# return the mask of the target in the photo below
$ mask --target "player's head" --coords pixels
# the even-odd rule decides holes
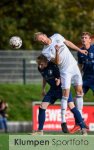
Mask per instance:
[[[88,32],[83,32],[81,36],[81,40],[83,45],[91,44],[91,34]]]
[[[42,54],[38,56],[36,61],[37,61],[38,66],[41,70],[47,67],[48,63],[47,57],[46,57]]]
[[[50,44],[50,40],[47,36],[47,35],[41,32],[38,32],[34,34],[34,40],[39,42],[45,45],[49,45]]]

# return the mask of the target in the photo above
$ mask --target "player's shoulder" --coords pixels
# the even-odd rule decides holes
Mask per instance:
[[[53,68],[58,68],[58,66],[53,62],[49,61],[48,66],[52,67]]]
[[[49,61],[48,64],[50,66],[54,66],[54,63],[51,61]]]
[[[52,35],[51,38],[59,38],[57,37],[61,38],[60,37],[62,38],[64,36],[60,35],[62,34],[56,33]]]
[[[90,47],[90,49],[93,49],[94,51],[94,45],[93,43]]]

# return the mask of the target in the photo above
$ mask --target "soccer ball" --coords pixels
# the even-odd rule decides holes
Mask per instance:
[[[10,38],[9,43],[12,48],[19,49],[22,45],[22,39],[21,38],[17,36],[14,36]]]

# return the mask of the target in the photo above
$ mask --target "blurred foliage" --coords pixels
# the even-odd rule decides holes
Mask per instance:
[[[9,38],[14,35],[17,35],[21,37],[23,41],[23,44],[22,49],[26,50],[26,49],[30,50],[37,49],[41,49],[41,45],[36,44],[33,40],[33,34],[36,32],[40,31],[45,33],[49,36],[57,32],[61,34],[66,38],[76,43],[80,40],[80,36],[81,32],[86,31],[88,31],[94,34],[94,1],[92,0],[78,0],[80,1],[74,0],[62,0],[34,0],[4,0],[0,2],[0,50],[6,50],[10,49],[9,42]]]

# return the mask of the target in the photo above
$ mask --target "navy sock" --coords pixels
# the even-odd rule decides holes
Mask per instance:
[[[43,130],[43,126],[45,121],[45,109],[39,108],[39,110],[38,121],[39,125],[38,130]]]
[[[83,119],[80,113],[76,107],[75,107],[72,109],[71,110],[74,115],[75,120],[77,124],[81,127],[81,129],[85,127],[83,121]]]

